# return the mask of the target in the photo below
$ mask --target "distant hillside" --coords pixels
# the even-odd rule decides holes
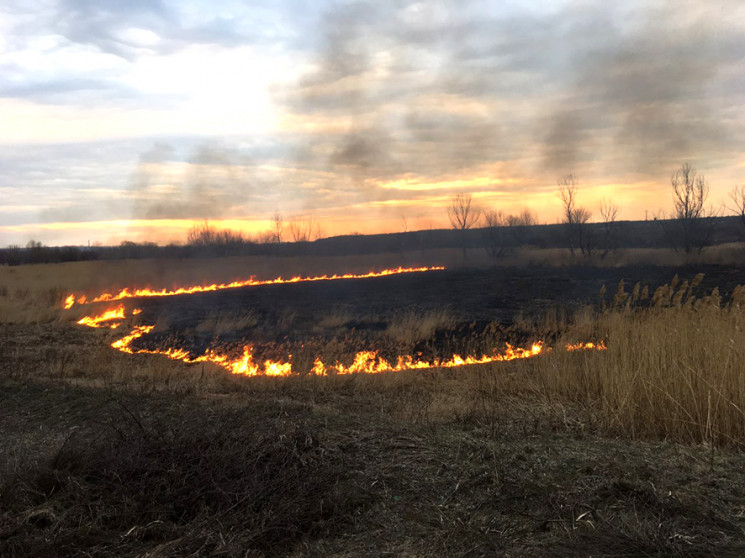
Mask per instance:
[[[188,245],[159,246],[149,243],[126,242],[114,247],[47,247],[36,244],[25,248],[16,247],[0,249],[0,264],[11,265],[104,259],[132,259],[162,257],[184,258],[253,255],[278,256],[337,256],[370,254],[390,252],[401,253],[421,250],[448,249],[482,250],[495,255],[507,253],[521,246],[537,248],[569,248],[569,232],[565,224],[483,228],[465,230],[439,229],[372,235],[347,235],[331,237],[309,242],[257,243],[241,240],[196,246]],[[584,241],[594,252],[624,248],[680,248],[681,224],[678,220],[653,220],[649,221],[620,221],[608,226],[602,223],[589,223],[583,226]],[[745,240],[745,228],[737,217],[717,217],[700,220],[702,244],[714,245]]]

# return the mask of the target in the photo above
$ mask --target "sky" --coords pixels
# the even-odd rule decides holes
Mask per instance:
[[[726,212],[727,193],[745,182],[745,4],[739,0],[704,1],[604,0],[469,1],[193,0],[3,0],[0,4],[0,247],[37,240],[49,245],[117,244],[123,241],[183,242],[190,227],[204,221],[256,235],[269,227],[274,214],[319,222],[326,234],[373,233],[448,227],[447,208],[454,194],[468,193],[480,207],[510,214],[529,207],[544,224],[560,220],[557,179],[571,172],[579,181],[578,201],[600,219],[599,203],[608,198],[620,208],[619,219],[649,219],[672,211],[670,175],[687,162],[708,180],[712,208]]]

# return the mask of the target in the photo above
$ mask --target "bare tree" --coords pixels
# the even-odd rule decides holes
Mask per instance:
[[[484,212],[486,226],[484,234],[486,243],[486,251],[489,256],[496,258],[504,257],[508,250],[508,245],[506,232],[506,228],[508,219],[501,211],[490,210]]]
[[[230,253],[234,253],[247,244],[246,240],[241,232],[227,229],[218,230],[206,220],[201,224],[192,226],[187,233],[187,245],[191,247],[200,249],[200,251],[219,255],[227,255]]]
[[[200,225],[195,225],[190,228],[187,233],[187,245],[192,246],[207,246],[215,243],[217,238],[217,230],[206,220]]]
[[[477,223],[481,215],[481,209],[472,203],[472,196],[469,194],[460,193],[451,198],[451,204],[448,208],[448,216],[453,229],[461,231],[461,236],[463,255],[465,259],[467,256],[467,247],[466,243],[465,232]]]
[[[319,223],[314,220],[313,215],[305,218],[296,216],[289,221],[289,229],[293,242],[307,242],[316,240],[322,237],[322,231]]]
[[[705,204],[709,194],[709,187],[703,175],[698,175],[689,163],[684,163],[671,177],[671,184],[673,192],[674,216],[678,231],[676,247],[680,246],[686,253],[690,253],[695,249],[700,252],[708,245],[714,230],[714,212],[706,208]]]
[[[538,219],[534,212],[527,208],[524,208],[521,212],[515,215],[509,215],[507,218],[507,225],[511,227],[526,227],[533,226],[538,224]]]
[[[509,228],[509,234],[514,245],[519,246],[528,244],[532,238],[532,231],[531,227],[538,224],[538,218],[530,209],[524,208],[520,213],[507,216],[507,224]]]
[[[448,216],[453,228],[459,230],[466,230],[472,228],[478,221],[481,215],[481,210],[476,206],[472,204],[472,195],[460,193],[454,196],[451,200],[451,204],[448,210]]]
[[[745,237],[745,184],[734,188],[729,194],[733,204],[733,206],[729,208],[738,217],[743,227],[741,234]]]
[[[283,226],[283,217],[279,211],[275,211],[273,218],[272,232],[273,238],[273,242],[278,244],[282,242]]]
[[[602,220],[605,240],[604,244],[605,244],[602,256],[604,258],[611,250],[615,249],[615,245],[616,241],[615,236],[616,231],[617,219],[620,210],[618,206],[608,199],[602,199],[600,205],[600,213]]]
[[[502,211],[489,210],[484,212],[484,216],[487,227],[502,227],[506,226],[509,218],[504,216]],[[510,218],[513,216],[508,217]]]
[[[576,247],[580,249],[581,253],[590,256],[592,252],[592,240],[588,234],[586,224],[589,220],[591,216],[591,212],[585,208],[577,206],[578,179],[572,174],[568,174],[557,180],[558,190],[558,196],[563,206],[563,217],[562,221],[565,225],[567,235],[567,239],[571,254],[574,255]]]

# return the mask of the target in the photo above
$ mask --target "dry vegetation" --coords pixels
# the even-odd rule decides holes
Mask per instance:
[[[420,341],[430,339],[437,330],[446,329],[453,326],[456,322],[449,308],[422,312],[413,311],[400,312],[393,316],[389,323],[385,333],[392,341],[404,346],[412,346]]]
[[[641,285],[609,291],[597,305],[568,318],[547,316],[536,328],[556,331],[557,344],[605,339],[609,350],[569,353],[557,349],[537,359],[462,369],[344,377],[239,378],[208,366],[186,366],[158,357],[123,355],[110,350],[102,338],[113,333],[75,329],[58,312],[63,290],[75,282],[60,265],[60,275],[23,279],[41,268],[18,269],[15,285],[4,268],[0,288],[0,386],[0,556],[225,555],[229,556],[490,555],[529,556],[741,556],[745,551],[745,377],[745,291],[741,288],[724,299],[716,292],[699,292],[698,278],[685,278],[651,291]],[[452,309],[435,312],[399,312],[384,332],[395,344],[405,345],[428,339],[454,322]],[[233,316],[212,316],[198,327],[211,334],[240,322],[250,328],[253,315],[237,311]],[[321,320],[319,327],[342,330],[356,318],[341,307]]]

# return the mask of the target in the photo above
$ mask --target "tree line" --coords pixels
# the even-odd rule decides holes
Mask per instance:
[[[673,210],[671,215],[659,214],[654,216],[672,249],[688,254],[699,253],[711,244],[724,211],[715,209],[707,204],[710,188],[704,176],[699,174],[689,163],[685,163],[671,175]],[[609,199],[602,199],[599,206],[600,219],[591,226],[592,212],[586,207],[579,204],[580,192],[579,179],[572,172],[557,179],[557,196],[561,204],[562,210],[560,223],[565,245],[573,256],[580,254],[587,257],[598,255],[602,258],[619,247],[618,227],[619,206]],[[460,193],[453,196],[447,209],[448,216],[452,229],[463,232],[481,225],[484,229],[487,253],[491,256],[497,258],[507,255],[514,246],[526,243],[525,229],[538,223],[536,215],[528,208],[515,215],[506,215],[500,210],[484,209],[475,203],[471,194]],[[739,220],[741,237],[745,240],[745,185],[734,188],[730,193],[730,203],[727,207]],[[462,247],[464,259],[468,256],[465,241]]]

